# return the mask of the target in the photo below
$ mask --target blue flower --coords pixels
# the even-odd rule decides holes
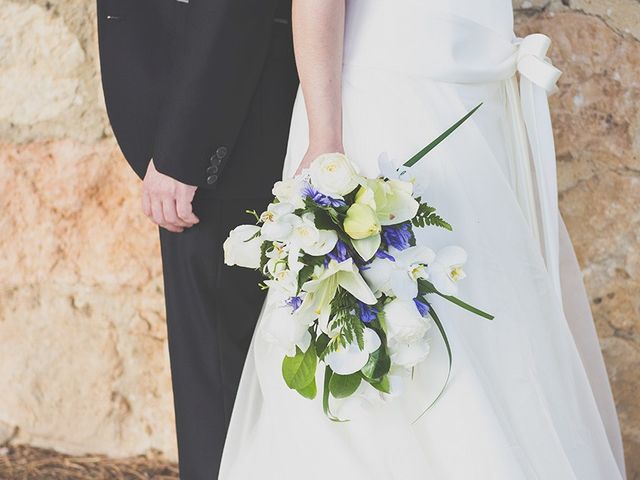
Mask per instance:
[[[323,194],[316,190],[308,183],[303,187],[302,192],[303,196],[309,198],[313,201],[318,205],[324,207],[343,207],[347,204],[342,200],[333,198]]]
[[[293,296],[288,299],[285,303],[292,308],[292,312],[295,312],[302,304],[302,299],[298,296]]]
[[[387,252],[381,249],[380,249],[375,253],[374,257],[370,260],[362,264],[363,265],[358,265],[360,270],[362,271],[370,269],[370,266],[374,259],[374,258],[378,258],[385,259],[395,262],[395,257],[394,257]]]
[[[325,260],[325,267],[330,260],[334,260],[339,263],[345,261],[349,258],[351,258],[348,247],[347,247],[346,243],[339,239],[336,244],[333,250],[326,255]]]
[[[378,315],[378,309],[373,305],[368,305],[358,300],[357,301],[359,308],[360,317],[361,321],[367,324],[376,319]]]
[[[398,225],[390,226],[384,226],[382,229],[382,237],[386,244],[393,247],[398,250],[404,250],[410,247],[413,236],[410,222],[405,222]]]
[[[422,317],[427,317],[429,313],[430,309],[430,308],[429,304],[423,301],[423,299],[416,297],[415,299],[414,297],[414,302],[419,312]]]
[[[392,261],[396,262],[395,261],[395,257],[394,257],[387,252],[381,249],[376,252],[375,257]]]

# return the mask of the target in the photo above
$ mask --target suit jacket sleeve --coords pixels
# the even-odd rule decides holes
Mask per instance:
[[[261,74],[269,45],[277,0],[191,0],[187,8],[185,24],[177,38],[176,55],[171,70],[167,92],[158,121],[153,157],[157,170],[187,184],[198,186],[212,185],[220,174],[211,176],[206,170],[215,161],[221,169],[233,148]]]

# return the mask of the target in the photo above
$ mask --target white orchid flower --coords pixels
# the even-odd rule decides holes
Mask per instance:
[[[294,356],[296,352],[296,346],[303,351],[307,350],[311,341],[311,336],[308,330],[309,326],[313,323],[314,319],[300,311],[300,309],[293,311],[292,307],[287,303],[288,299],[284,296],[276,294],[274,297],[270,298],[265,309],[264,322],[261,327],[265,339],[272,344],[277,344],[287,356]]]
[[[287,240],[291,234],[294,224],[299,221],[299,217],[292,213],[296,209],[291,203],[273,203],[269,205],[267,210],[261,214],[260,219],[263,223],[261,230],[261,234],[264,239],[271,241],[278,241],[283,242]]]
[[[377,333],[373,330],[365,327],[363,336],[364,340],[364,349],[361,350],[355,338],[350,344],[345,347],[339,346],[337,350],[327,354],[324,359],[325,363],[336,373],[340,375],[348,375],[360,371],[368,362],[370,353],[375,352],[381,345],[381,341]]]
[[[458,246],[448,246],[439,250],[435,258],[429,265],[427,269],[429,279],[437,290],[444,295],[456,295],[458,288],[456,283],[466,277],[463,267],[467,260],[468,256],[466,251],[462,248]]]
[[[287,265],[288,249],[287,245],[280,242],[272,242],[273,248],[265,253],[268,259],[265,266],[265,272],[273,276],[274,276],[279,272],[287,269]]]
[[[331,260],[326,267],[318,266],[311,279],[302,286],[302,290],[308,293],[300,309],[311,311],[323,332],[328,333],[328,323],[330,312],[330,303],[335,296],[338,286],[342,287],[363,303],[373,305],[377,303],[376,297],[360,274],[358,269],[351,258],[341,262]]]
[[[320,230],[315,226],[314,215],[311,213],[307,213],[300,217],[291,220],[293,227],[290,235],[288,239],[289,245],[289,254],[288,258],[289,268],[295,271],[299,271],[304,267],[303,263],[299,261],[301,251],[316,256],[321,256],[331,251],[337,242],[338,237],[335,231]]]
[[[298,272],[290,269],[278,270],[274,275],[274,279],[263,282],[271,289],[277,291],[278,296],[290,297],[296,295],[298,288]]]
[[[424,195],[425,191],[425,186],[420,181],[421,178],[413,167],[406,167],[403,165],[397,167],[395,163],[391,160],[386,152],[383,152],[378,159],[378,167],[379,165],[380,176],[387,178],[400,180],[411,183],[413,187],[413,197],[420,197]]]
[[[292,205],[296,209],[304,207],[304,199],[302,192],[305,182],[301,177],[295,177],[282,180],[275,183],[271,193],[282,203],[287,203]]]
[[[414,246],[401,251],[389,246],[389,254],[395,259],[376,258],[361,272],[373,290],[378,294],[382,293],[394,296],[404,300],[412,300],[418,295],[418,286],[417,282],[419,278],[428,279],[427,266],[435,259],[435,252],[426,246]]]
[[[382,177],[391,179],[394,178],[399,178],[399,173],[398,168],[389,156],[387,152],[382,152],[378,158],[379,175]]]
[[[292,220],[293,227],[289,239],[290,243],[300,247],[304,250],[308,247],[310,248],[318,242],[320,238],[320,233],[314,222],[314,215],[310,213],[306,213],[301,217],[296,217],[297,220]]]

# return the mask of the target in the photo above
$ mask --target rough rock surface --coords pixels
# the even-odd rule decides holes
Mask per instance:
[[[0,440],[50,447],[69,453],[96,452],[117,456],[135,455],[153,448],[172,459],[176,457],[157,230],[140,215],[136,179],[121,157],[108,127],[99,84],[95,24],[95,3],[91,0],[0,0],[0,232],[0,408]],[[623,427],[630,479],[640,479],[640,298],[640,212],[640,3],[636,0],[515,0],[518,34],[538,31],[549,34],[554,41],[551,58],[564,72],[552,104],[558,154],[561,207],[582,265]]]
[[[0,204],[3,214],[0,218],[0,352],[0,421],[19,428],[15,441],[55,448],[68,453],[99,452],[117,455],[135,454],[153,448],[174,456],[173,419],[159,256],[156,229],[140,215],[136,184],[111,139],[85,145],[67,140],[20,145],[0,144]]]
[[[629,479],[640,479],[640,307],[640,212],[640,56],[639,27],[640,3],[636,1],[572,1],[568,2],[572,10],[558,2],[544,2],[544,9],[529,8],[520,12],[516,29],[520,35],[533,32],[544,32],[553,39],[551,59],[564,72],[559,82],[559,93],[551,98],[559,171],[560,205],[583,270],[622,425]]]

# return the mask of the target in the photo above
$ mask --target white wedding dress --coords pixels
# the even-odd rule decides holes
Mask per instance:
[[[454,227],[453,233],[430,228],[420,232],[417,240],[434,248],[456,243],[468,250],[467,278],[460,284],[459,297],[495,315],[490,322],[437,299],[432,301],[447,330],[454,354],[450,382],[439,401],[415,422],[442,386],[448,359],[435,327],[430,356],[416,372],[405,395],[346,423],[334,423],[323,416],[320,399],[307,400],[287,388],[280,374],[283,352],[264,338],[265,314],[261,316],[246,362],[223,455],[221,480],[271,479],[276,480],[348,479],[352,480],[475,479],[613,480],[625,478],[621,438],[616,413],[578,264],[557,207],[554,149],[546,98],[559,74],[544,58],[546,36],[514,37],[511,0],[348,0],[343,82],[345,152],[367,176],[378,174],[378,154],[386,151],[399,165],[479,103],[484,104],[476,114],[417,165],[422,184],[426,184],[426,198]],[[307,147],[307,120],[301,93],[295,107],[284,176],[292,176]]]

